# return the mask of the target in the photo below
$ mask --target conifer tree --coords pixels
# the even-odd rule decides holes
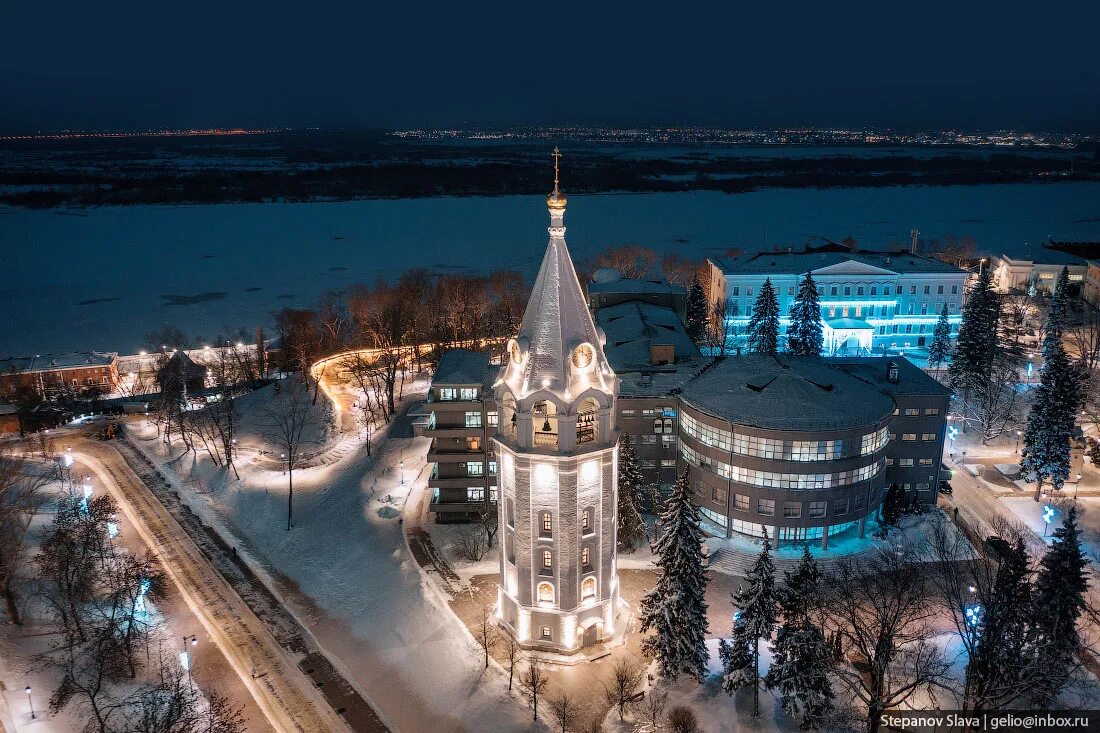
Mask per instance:
[[[810,612],[820,604],[820,571],[808,548],[804,547],[802,559],[794,572],[785,572],[785,585],[779,591],[778,595],[783,621],[776,633],[773,649],[773,661],[765,680],[766,687],[779,691],[784,711],[799,719],[802,731],[817,728],[833,707],[834,696],[828,676],[833,664],[833,650],[820,627],[812,622]]]
[[[662,535],[654,544],[660,576],[655,587],[643,599],[641,605],[641,632],[655,632],[642,641],[642,651],[646,656],[657,659],[660,676],[674,680],[682,673],[701,682],[706,675],[708,656],[704,638],[708,628],[705,598],[706,578],[701,544],[703,539],[698,509],[692,501],[689,480],[689,470],[685,470],[674,486],[661,517]]]
[[[823,338],[819,294],[811,273],[807,272],[801,280],[790,318],[791,323],[788,332],[788,350],[798,356],[820,356],[823,346]]]
[[[903,510],[905,497],[904,494],[897,483],[892,483],[888,489],[884,498],[881,511],[881,522],[884,527],[897,527]]]
[[[968,660],[963,705],[964,709],[982,710],[999,709],[1012,702],[1026,689],[1031,686],[1040,670],[1028,660],[1029,642],[1028,632],[1032,605],[1029,558],[1022,539],[1018,537],[998,565],[988,596],[984,600],[980,626],[975,631],[975,640]]]
[[[763,549],[746,577],[745,582],[734,596],[733,601],[752,647],[751,685],[753,689],[753,717],[759,717],[759,644],[761,639],[770,639],[777,620],[779,610],[777,593],[775,586],[775,569],[770,553],[770,543],[765,529]]]
[[[641,515],[639,507],[642,485],[642,477],[638,464],[638,459],[628,434],[623,431],[619,443],[618,505],[618,550],[632,552],[643,538],[647,536],[646,525]]]
[[[723,666],[723,690],[731,696],[736,690],[749,686],[753,681],[753,667],[754,663],[752,639],[746,631],[744,623],[739,612],[734,615],[734,623],[730,640],[721,639],[719,643],[719,656]]]
[[[962,311],[962,320],[949,373],[952,384],[964,392],[982,383],[989,375],[998,347],[998,328],[1001,306],[1000,296],[992,287],[990,268],[984,268],[967,298]]]
[[[769,277],[763,284],[754,304],[748,328],[748,346],[750,351],[758,353],[776,354],[778,350],[779,310],[777,297]]]
[[[1040,656],[1036,661],[1045,671],[1035,689],[1034,696],[1039,707],[1049,706],[1065,684],[1074,665],[1073,659],[1081,642],[1076,623],[1087,606],[1086,596],[1088,581],[1085,569],[1088,561],[1082,553],[1076,508],[1072,506],[1067,513],[1062,526],[1055,530],[1051,546],[1040,562],[1040,568],[1036,579],[1032,614],[1036,653]]]
[[[694,275],[689,288],[686,309],[686,321],[685,325],[688,335],[698,344],[706,337],[706,322],[708,317],[709,307],[704,289],[697,275]]]
[[[951,354],[950,329],[947,304],[945,303],[942,308],[939,319],[934,329],[932,341],[929,347],[928,361],[930,368],[936,369],[946,363]]]
[[[1055,489],[1061,489],[1070,472],[1070,445],[1080,399],[1080,373],[1067,356],[1059,338],[1048,343],[1049,348],[1024,432],[1021,467],[1024,474],[1033,474],[1036,482],[1035,501],[1040,501],[1044,482],[1049,480]]]
[[[1063,267],[1057,280],[1051,299],[1050,306],[1045,325],[1041,351],[1046,359],[1053,343],[1061,343],[1064,335],[1068,308],[1068,267]]]

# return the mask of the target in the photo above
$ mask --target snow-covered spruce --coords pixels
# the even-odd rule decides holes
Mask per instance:
[[[790,316],[790,324],[788,342],[788,351],[801,356],[820,356],[823,348],[823,337],[819,294],[811,273],[807,272],[802,278]]]
[[[619,443],[618,508],[618,547],[620,551],[633,552],[646,536],[646,526],[639,509],[643,478],[639,468],[637,456],[628,434],[622,433]]]
[[[778,350],[779,308],[775,290],[768,277],[762,286],[753,307],[751,316],[748,326],[748,349],[753,352],[775,354]]]
[[[938,320],[933,332],[933,336],[928,353],[928,361],[930,369],[937,369],[947,362],[951,354],[950,326],[948,318],[947,304],[944,303]]]
[[[795,571],[785,573],[785,582],[778,595],[783,621],[777,631],[772,647],[773,659],[765,679],[768,689],[778,690],[784,711],[798,719],[802,730],[817,729],[834,706],[834,696],[828,676],[834,664],[833,649],[826,639],[823,630],[811,620],[811,612],[820,606],[820,571],[807,546]]]
[[[1021,468],[1025,475],[1032,475],[1036,481],[1035,500],[1039,501],[1044,483],[1049,481],[1054,489],[1061,489],[1070,473],[1070,444],[1073,434],[1081,390],[1079,371],[1066,354],[1060,340],[1048,345],[1048,351],[1024,433]]]
[[[689,471],[685,470],[677,481],[661,515],[662,534],[653,547],[660,573],[656,586],[643,599],[641,605],[641,632],[654,632],[642,641],[642,650],[645,655],[656,659],[661,676],[672,681],[682,673],[701,682],[706,675],[708,655],[704,639],[708,629],[705,598],[706,579],[702,551],[702,534],[698,509],[692,501],[689,483]]]
[[[732,598],[738,619],[737,624],[743,627],[743,633],[749,642],[752,659],[748,684],[753,688],[753,717],[760,717],[759,698],[759,678],[760,640],[770,640],[779,613],[778,598],[775,586],[775,568],[771,556],[769,538],[765,530],[762,550],[738,591]]]

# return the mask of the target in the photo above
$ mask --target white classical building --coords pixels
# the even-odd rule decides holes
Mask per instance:
[[[556,163],[554,192],[546,199],[550,214],[549,243],[517,336],[508,342],[508,358],[494,387],[501,418],[495,440],[498,459],[499,513],[501,548],[497,614],[502,625],[525,647],[568,654],[614,635],[620,595],[616,571],[617,439],[613,412],[619,381],[603,355],[604,336],[594,324],[565,243],[563,220],[567,198],[559,192]]]
[[[758,252],[737,257],[709,259],[712,299],[728,301],[727,327],[736,343],[745,339],[753,305],[765,280],[770,280],[775,289],[780,309],[781,343],[785,343],[784,335],[802,276],[811,271],[819,292],[825,356],[880,355],[889,349],[926,347],[929,343],[943,307],[947,308],[952,340],[957,336],[969,272],[942,261],[905,252],[879,252],[820,249],[811,251]]]

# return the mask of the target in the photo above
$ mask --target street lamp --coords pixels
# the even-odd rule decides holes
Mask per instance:
[[[29,686],[25,686],[25,692],[27,697],[31,715],[31,720],[36,718],[35,712],[33,707],[32,692],[32,688]]]
[[[1079,484],[1082,477],[1082,474],[1078,472],[1075,476],[1075,483],[1074,502],[1076,505],[1078,491],[1079,489]]]
[[[1055,510],[1053,506],[1048,504],[1044,506],[1041,516],[1044,523],[1044,533],[1043,537],[1046,538],[1050,523],[1052,522],[1055,515]]]
[[[1016,446],[1015,453],[1018,454],[1019,452],[1019,443],[1022,433],[1020,430],[1016,430]]]

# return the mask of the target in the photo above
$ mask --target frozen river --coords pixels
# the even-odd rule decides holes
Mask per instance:
[[[532,277],[545,247],[547,218],[542,196],[376,200],[331,203],[147,206],[35,211],[0,208],[0,284],[4,305],[0,319],[0,356],[96,349],[129,352],[141,348],[142,335],[167,323],[207,340],[241,327],[269,326],[274,309],[309,305],[321,291],[394,275],[410,267],[485,269],[515,267]],[[800,244],[815,236],[840,239],[851,234],[865,247],[907,240],[913,226],[925,237],[972,236],[984,252],[1022,254],[1047,238],[1100,240],[1100,183],[1042,184],[811,190],[771,190],[735,195],[707,192],[570,196],[567,237],[575,258],[582,259],[609,245],[633,242],[694,257],[708,256],[734,246],[748,250]]]

